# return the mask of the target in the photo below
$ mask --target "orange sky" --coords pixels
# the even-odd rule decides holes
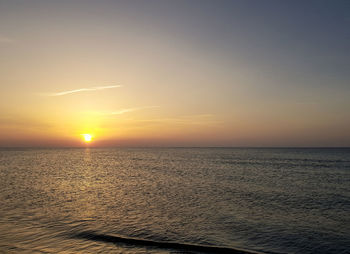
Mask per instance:
[[[138,2],[130,1],[65,2],[27,1],[21,4],[5,0],[0,6],[0,146],[87,146],[81,134],[91,134],[93,139],[88,146],[350,146],[350,103],[349,72],[345,70],[349,63],[349,45],[346,41],[346,28],[349,22],[342,18],[345,14],[340,6],[332,5],[325,9],[315,5],[312,12],[299,16],[298,8],[303,8],[302,3],[290,6],[287,13],[284,6],[275,3],[274,9],[268,4],[252,7],[243,2],[224,2],[209,1],[204,4],[194,1],[173,1],[178,3],[151,1]],[[324,25],[324,19],[328,14],[327,9],[337,13],[337,17]]]

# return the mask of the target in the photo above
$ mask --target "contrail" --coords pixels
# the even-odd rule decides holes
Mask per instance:
[[[54,93],[44,94],[47,96],[61,96],[70,94],[75,93],[88,91],[92,91],[108,89],[122,87],[121,85],[115,85],[113,86],[101,86],[86,88],[82,88],[73,90],[65,91]]]
[[[159,106],[147,106],[143,107],[139,107],[133,108],[122,109],[117,111],[111,112],[112,115],[120,115],[126,113],[135,111],[140,110],[154,108],[159,108]]]

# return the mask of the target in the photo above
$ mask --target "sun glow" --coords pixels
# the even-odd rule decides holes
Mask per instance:
[[[90,134],[80,134],[82,135],[85,142],[91,142],[92,140],[92,135]]]

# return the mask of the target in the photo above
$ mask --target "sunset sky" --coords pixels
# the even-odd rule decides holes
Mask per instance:
[[[82,1],[34,1],[0,0],[0,146],[85,146],[84,134],[91,134],[90,146],[350,146],[350,0],[273,1],[267,0],[215,1],[196,0]]]

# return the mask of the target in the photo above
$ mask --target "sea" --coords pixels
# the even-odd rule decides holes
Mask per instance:
[[[0,148],[0,253],[216,253],[350,253],[350,148],[344,148],[59,148]]]

